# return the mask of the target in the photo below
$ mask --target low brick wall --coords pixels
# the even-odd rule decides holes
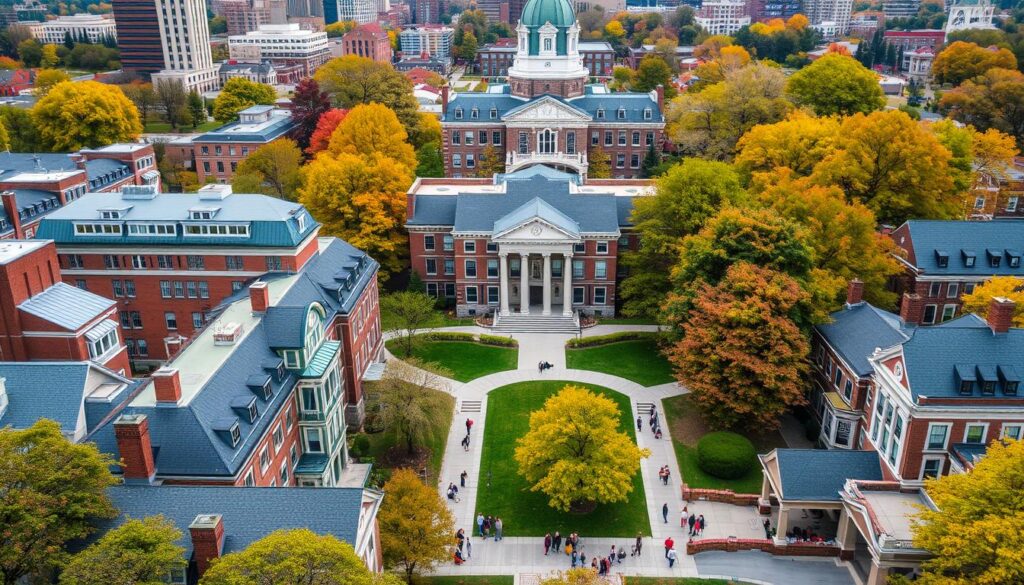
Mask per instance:
[[[738,494],[730,490],[700,489],[690,488],[684,483],[681,488],[683,501],[703,501],[720,502],[740,506],[757,506],[760,494]]]
[[[711,551],[735,552],[740,551],[757,550],[780,556],[837,557],[840,555],[840,547],[832,545],[804,543],[784,545],[776,545],[773,541],[764,539],[748,539],[726,538],[724,539],[711,539],[691,540],[686,543],[686,553],[691,555]]]

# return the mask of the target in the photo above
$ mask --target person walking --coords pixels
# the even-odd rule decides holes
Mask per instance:
[[[677,553],[673,547],[668,552],[666,556],[668,560],[669,564],[669,568],[672,568],[677,557]]]
[[[479,535],[482,537],[484,536],[484,527],[483,529],[485,519],[481,512],[477,517],[476,522],[478,526]]]
[[[642,432],[642,416],[638,415],[636,420],[637,430],[638,433]]]
[[[687,522],[688,524],[689,535],[691,538],[694,534],[694,528],[696,521],[696,514],[691,514],[688,518]]]
[[[552,545],[552,537],[550,533],[546,533],[544,540],[544,556],[548,556],[550,550]]]
[[[474,423],[472,419],[468,418],[467,417],[466,422],[467,434],[469,434]]]
[[[680,528],[686,528],[689,515],[687,506],[684,506],[681,512],[680,519]]]
[[[665,553],[666,558],[667,558],[669,551],[673,548],[674,544],[674,542],[670,535],[665,541],[664,543]]]
[[[562,538],[559,532],[557,530],[553,537],[553,543],[552,550],[556,552],[560,551],[561,549]]]
[[[571,555],[571,568],[576,568],[578,560],[578,552],[574,549]]]
[[[667,517],[668,517],[669,508],[667,503],[668,502],[664,503],[662,509],[663,519],[664,523],[668,523]]]
[[[467,434],[462,441],[462,446],[464,447],[464,451],[468,452],[469,450],[470,435],[468,434]]]
[[[503,522],[499,516],[495,521],[495,541],[499,541],[503,539]]]
[[[616,546],[612,543],[609,555],[609,559],[613,561],[617,558],[617,555]]]
[[[638,558],[641,555],[642,545],[642,534],[638,532],[635,543],[635,553]]]
[[[698,530],[698,535],[702,535],[706,525],[705,519],[703,515],[700,515],[697,520]]]
[[[466,539],[466,558],[471,558],[472,556],[472,548],[471,539]]]
[[[544,362],[542,361],[541,360],[538,364],[538,370],[542,375],[544,368]]]
[[[466,488],[466,481],[468,474],[465,470],[460,474],[460,484],[462,488]]]

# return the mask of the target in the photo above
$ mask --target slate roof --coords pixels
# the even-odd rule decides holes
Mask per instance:
[[[77,167],[68,155],[63,153],[22,153],[0,152],[0,181],[5,181],[15,174],[27,172],[60,171],[79,171]]]
[[[884,311],[865,302],[853,305],[831,314],[831,322],[814,327],[818,332],[839,355],[855,372],[859,376],[869,376],[874,370],[867,359],[877,348],[886,349],[906,341],[909,337],[907,330],[897,315]]]
[[[494,222],[493,232],[498,233],[515,227],[536,217],[564,231],[571,236],[578,237],[580,233],[580,227],[578,223],[540,198],[534,198],[508,214],[500,218]]]
[[[270,347],[274,349],[289,349],[300,348],[304,347],[305,317],[308,310],[306,306],[276,306],[268,308],[263,319],[263,325],[267,332]]]
[[[371,283],[379,269],[379,263],[364,252],[341,239],[331,238],[322,240],[328,244],[321,246],[319,254],[307,263],[296,282],[283,297],[281,305],[298,305],[304,300],[317,300],[326,307],[328,321],[336,314],[345,315],[349,314],[367,286]]]
[[[594,123],[607,123],[616,125],[664,123],[664,118],[655,99],[646,93],[632,93],[626,92],[602,93],[604,86],[589,86],[583,96],[568,99],[553,95],[543,96],[562,103],[590,116]],[[522,107],[526,106],[540,98],[529,99],[512,96],[508,85],[491,85],[486,92],[457,92],[450,96],[447,109],[442,113],[442,123],[489,122],[492,107],[497,109],[497,115],[500,120]],[[479,119],[470,120],[470,112],[475,107],[479,112]],[[624,108],[625,118],[620,120],[617,116],[617,112],[620,107]],[[456,119],[454,111],[458,108],[462,108],[463,114],[461,119]],[[651,109],[651,119],[644,119],[644,109]],[[599,109],[604,109],[604,118],[599,119],[597,113]]]
[[[222,555],[242,550],[255,541],[278,529],[307,528],[318,534],[330,534],[350,544],[356,544],[363,493],[363,488],[289,488],[120,485],[109,488],[107,493],[112,503],[120,512],[116,518],[99,522],[98,529],[81,547],[100,538],[105,532],[122,524],[128,519],[162,514],[176,525],[183,535],[178,544],[184,547],[186,559],[192,555],[192,545],[188,527],[200,514],[221,514],[225,533]]]
[[[274,140],[290,132],[298,123],[289,115],[285,116],[270,117],[272,122],[256,124],[246,123],[235,121],[196,137],[192,143],[266,143]],[[251,125],[251,129],[245,128]]]
[[[58,194],[50,191],[35,189],[19,189],[10,189],[15,195],[15,204],[18,209],[22,224],[34,221],[52,213],[60,207],[60,202]],[[13,232],[13,223],[5,208],[0,205],[0,218],[6,221],[0,233],[8,233]]]
[[[85,164],[89,182],[89,189],[95,191],[103,188],[109,185],[123,180],[132,176],[132,171],[128,165],[120,161],[111,159],[100,158],[89,160]]]
[[[63,282],[59,282],[23,302],[17,307],[21,310],[72,331],[76,331],[116,304],[116,302]]]
[[[883,481],[880,461],[877,452],[868,451],[801,449],[776,449],[776,453],[782,492],[779,498],[785,501],[800,500],[841,502],[840,494],[847,480],[854,479],[865,481]]]
[[[1007,251],[1020,255],[1024,249],[1024,221],[1013,219],[1000,219],[991,221],[962,221],[910,220],[905,222],[911,237],[906,245],[912,244],[917,268],[928,275],[950,275],[975,276],[985,278],[995,275],[1008,275],[1024,277],[1024,260],[1016,268],[1008,266]],[[987,250],[992,250],[1003,256],[998,267],[990,266]],[[936,251],[948,253],[948,266],[944,268],[939,267]],[[975,254],[974,267],[966,267],[964,259],[964,252]]]

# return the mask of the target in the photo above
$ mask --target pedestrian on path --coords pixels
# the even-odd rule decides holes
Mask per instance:
[[[483,528],[485,519],[481,512],[481,514],[478,514],[476,521],[478,526],[479,535],[482,537],[484,534]]]
[[[617,557],[617,553],[616,548],[614,544],[612,544],[611,547],[609,555],[609,559],[614,562]]]
[[[470,436],[471,435],[467,434],[462,441],[462,446],[464,447],[464,451],[468,452],[469,451],[470,443]]]
[[[691,514],[688,518],[687,522],[688,522],[689,535],[691,538],[694,534],[694,527],[697,519],[695,514]]]
[[[698,535],[702,535],[706,525],[705,519],[703,515],[698,516],[697,525],[698,526],[697,533]]]
[[[503,522],[499,516],[495,521],[495,541],[499,541],[503,539]]]
[[[542,361],[541,360],[538,364],[538,370],[542,375],[544,368],[544,362]]]
[[[466,539],[466,548],[467,558],[471,558],[472,556],[472,548],[471,539]]]
[[[625,547],[620,547],[617,554],[617,562],[621,565],[626,555],[625,551]]]
[[[550,550],[552,545],[552,537],[550,533],[546,533],[544,540],[544,556],[548,556]]]
[[[466,481],[468,474],[465,470],[460,474],[460,484],[462,488],[466,488]]]
[[[579,547],[579,563],[580,567],[585,567],[586,557],[586,555],[584,549],[585,547],[580,546],[582,547]]]
[[[637,430],[638,433],[642,432],[642,416],[638,415],[636,420]]]
[[[466,420],[467,436],[471,431],[471,429],[474,423],[472,419],[468,418]]]
[[[666,554],[669,564],[669,568],[672,568],[677,557],[677,553],[674,548],[668,551],[667,556]]]
[[[681,512],[680,521],[680,528],[686,528],[689,515],[687,506],[684,506]]]
[[[552,549],[555,553],[561,551],[562,539],[560,534],[557,530],[553,537],[553,544]]]
[[[664,523],[668,524],[668,519],[667,521],[669,509],[667,502],[663,504],[662,511]]]
[[[571,555],[571,568],[576,568],[578,561],[578,552],[574,549]]]
[[[665,553],[666,558],[667,558],[669,551],[673,548],[674,544],[674,542],[670,535],[665,541],[664,543]]]
[[[635,556],[639,557],[641,555],[642,547],[642,534],[638,532],[635,543],[634,550]]]

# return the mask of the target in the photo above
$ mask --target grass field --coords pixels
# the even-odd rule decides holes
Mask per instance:
[[[432,406],[430,411],[431,433],[426,445],[430,452],[427,464],[431,479],[436,479],[439,474],[454,411],[454,398],[449,394],[436,390],[425,389],[431,394]],[[376,461],[375,465],[386,466],[383,462],[387,451],[398,444],[398,439],[393,431],[385,431],[380,433],[368,434],[370,445],[369,453]]]
[[[420,329],[426,329],[442,327],[463,326],[471,326],[475,324],[474,318],[457,318],[438,311],[431,320],[420,327]],[[394,315],[382,309],[381,316],[382,329],[385,331],[395,330],[401,328],[400,324]]]
[[[461,382],[467,382],[482,376],[497,372],[516,369],[518,361],[518,349],[494,346],[471,342],[431,341],[420,340],[414,347],[412,356],[424,363],[436,363],[449,371],[451,378]],[[400,340],[392,340],[386,342],[388,350],[399,357]]]
[[[530,412],[541,409],[546,398],[570,383],[561,381],[519,382],[489,392],[477,503],[477,513],[502,517],[505,535],[510,536],[542,536],[547,532],[578,532],[582,538],[593,537],[634,536],[639,532],[649,536],[650,530],[643,486],[639,469],[633,479],[633,489],[626,503],[601,505],[586,515],[559,512],[549,507],[547,497],[539,492],[531,492],[529,484],[519,474],[513,456],[516,440],[528,432]],[[616,402],[620,410],[620,428],[635,439],[628,397],[603,387],[587,386],[593,391],[607,396]]]
[[[579,349],[566,349],[567,368],[597,371],[622,377],[646,386],[653,386],[674,381],[671,365],[661,353],[654,339],[641,339]]]
[[[180,127],[177,132],[182,133],[192,133],[205,132],[219,127],[224,125],[216,121],[210,121],[199,125],[195,130],[190,126]],[[144,133],[172,133],[171,124],[164,122],[155,122],[151,121],[146,123],[144,129]]]

